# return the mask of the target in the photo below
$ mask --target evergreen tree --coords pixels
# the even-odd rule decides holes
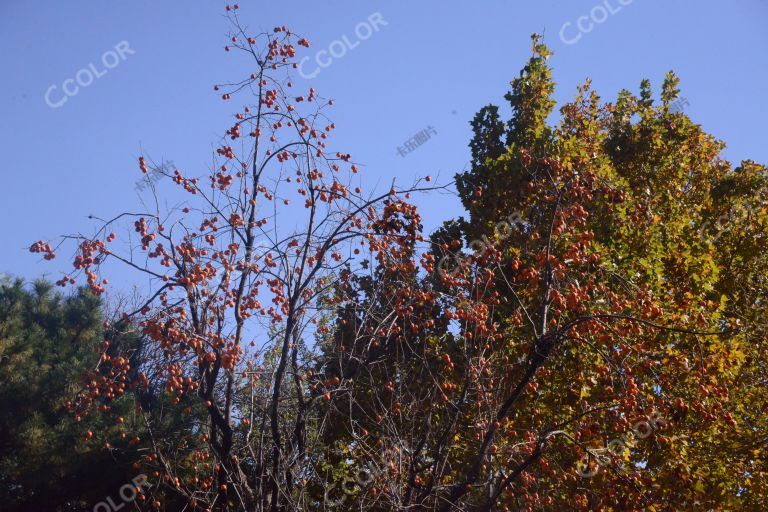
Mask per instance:
[[[2,510],[14,511],[79,510],[92,507],[109,496],[117,496],[118,488],[137,476],[119,451],[108,450],[94,441],[113,427],[90,417],[78,422],[67,412],[66,404],[82,385],[82,376],[99,362],[99,355],[93,350],[103,339],[101,300],[83,289],[67,297],[54,292],[50,283],[39,281],[26,287],[21,280],[6,279],[0,285],[0,502]]]

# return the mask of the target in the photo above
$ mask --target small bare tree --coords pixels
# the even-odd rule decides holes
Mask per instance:
[[[174,406],[203,420],[189,427],[192,434],[173,440],[157,435],[155,420],[138,399],[135,418],[115,418],[124,428],[124,442],[147,443],[147,452],[135,467],[148,469],[163,492],[185,502],[190,509],[292,510],[310,505],[303,490],[312,470],[316,443],[328,425],[318,404],[330,400],[335,381],[319,383],[313,376],[312,344],[336,306],[329,297],[369,253],[415,233],[382,228],[382,205],[405,204],[398,198],[420,189],[420,181],[407,190],[390,189],[379,195],[363,195],[351,154],[330,151],[326,145],[335,127],[325,114],[334,101],[321,98],[313,88],[298,93],[291,77],[298,48],[309,48],[309,42],[282,26],[269,33],[249,35],[238,19],[236,6],[227,8],[233,28],[226,51],[247,55],[254,69],[245,80],[214,86],[226,102],[252,94],[253,101],[244,101],[216,151],[206,179],[198,179],[179,169],[154,165],[146,155],[139,158],[140,171],[170,178],[187,196],[178,207],[163,209],[153,182],[150,186],[155,205],[142,212],[123,213],[100,224],[95,236],[67,235],[61,242],[75,242],[74,273],[61,278],[59,285],[74,285],[84,276],[94,293],[103,294],[109,281],[103,277],[110,264],[120,264],[148,280],[148,297],[132,311],[126,311],[121,327],[136,326],[148,342],[141,368],[133,366],[128,355],[115,353],[107,339],[100,347],[103,356],[70,409],[79,416],[97,407],[108,415],[111,403],[131,391],[164,390]],[[52,260],[55,250],[43,241],[31,248]],[[122,249],[116,233],[126,220],[131,224]],[[149,440],[132,436],[131,428],[149,432]]]

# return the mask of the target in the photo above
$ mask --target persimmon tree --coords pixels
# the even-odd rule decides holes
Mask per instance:
[[[59,279],[60,286],[74,285],[84,278],[94,294],[105,293],[110,265],[122,265],[148,281],[147,297],[135,309],[125,312],[124,323],[133,326],[149,341],[148,360],[135,369],[126,355],[111,353],[109,339],[101,343],[101,357],[71,409],[74,414],[111,413],[113,402],[133,390],[163,389],[173,408],[199,419],[190,435],[177,439],[163,437],[138,397],[134,415],[114,418],[129,439],[137,428],[147,429],[147,437],[132,437],[147,450],[134,467],[150,474],[153,488],[139,499],[154,508],[166,507],[166,498],[183,502],[186,509],[295,510],[309,507],[306,483],[322,432],[329,427],[318,404],[331,399],[337,381],[318,382],[312,373],[315,363],[310,351],[314,336],[323,333],[323,313],[330,292],[351,275],[367,253],[413,237],[391,220],[420,182],[407,189],[391,188],[378,195],[364,195],[356,175],[360,170],[349,154],[332,150],[327,145],[336,125],[326,116],[333,101],[322,98],[313,88],[299,90],[292,80],[299,51],[310,43],[282,26],[269,33],[250,34],[238,18],[238,6],[226,7],[233,28],[225,51],[246,56],[249,70],[245,79],[215,86],[222,99],[237,104],[234,119],[216,148],[213,165],[204,179],[178,169],[156,168],[188,196],[178,208],[163,209],[155,193],[154,209],[120,214],[97,227],[95,236],[68,235],[58,244],[75,243],[74,272]],[[51,244],[40,240],[29,249],[52,260],[56,254]],[[138,169],[146,174],[152,164],[148,156],[138,158]],[[119,234],[127,222],[128,234]]]
[[[342,445],[348,455],[335,461],[341,473],[366,473],[352,498],[361,509],[468,510],[759,510],[766,504],[764,398],[758,396],[765,380],[764,326],[765,256],[759,248],[766,237],[765,168],[750,161],[735,169],[719,155],[724,146],[681,113],[669,110],[678,93],[676,76],[666,76],[658,105],[646,80],[637,97],[623,90],[615,104],[602,104],[587,81],[573,102],[562,106],[559,125],[547,124],[554,104],[548,48],[534,35],[533,56],[505,96],[513,110],[509,122],[502,121],[497,106],[484,107],[473,120],[472,169],[457,176],[457,190],[470,216],[448,223],[431,237],[433,245],[419,258],[427,279],[415,278],[414,261],[381,258],[375,280],[366,279],[342,295],[331,360],[343,376],[355,376],[332,401],[350,420],[326,442]],[[370,311],[392,323],[386,331],[365,324]],[[398,346],[382,360],[374,352],[394,341]]]
[[[421,183],[364,196],[351,156],[325,146],[335,126],[325,115],[332,103],[312,89],[297,92],[291,78],[299,49],[310,44],[283,27],[253,36],[240,23],[235,6],[228,9],[234,28],[225,51],[249,57],[249,77],[215,87],[225,101],[241,101],[205,180],[181,170],[161,170],[189,197],[177,208],[124,213],[98,226],[95,236],[67,236],[59,243],[37,241],[30,250],[52,260],[62,244],[75,243],[74,272],[58,281],[66,287],[84,279],[96,295],[105,292],[110,265],[122,265],[148,280],[147,298],[129,310],[115,331],[134,329],[146,340],[145,358],[138,364],[104,340],[100,358],[71,407],[73,415],[113,415],[114,402],[135,396],[135,413],[112,418],[123,437],[146,451],[135,467],[150,474],[152,486],[139,500],[151,508],[183,505],[189,510],[761,510],[766,502],[765,318],[766,167],[748,161],[735,168],[720,155],[724,145],[671,106],[678,94],[678,78],[668,73],[657,101],[645,80],[637,96],[623,90],[614,103],[602,103],[587,81],[552,125],[554,83],[547,62],[550,52],[537,35],[533,39],[533,54],[506,96],[512,111],[506,122],[497,106],[483,107],[473,120],[472,167],[456,176],[456,188],[468,215],[449,222],[425,241],[418,211],[408,202],[411,192],[435,188]],[[164,405],[188,418],[184,434],[167,437],[161,430],[162,418],[139,398],[148,390],[163,390]],[[143,154],[138,167],[146,174],[151,161]]]

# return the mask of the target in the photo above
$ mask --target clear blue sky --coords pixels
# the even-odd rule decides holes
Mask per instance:
[[[311,55],[330,48],[339,56],[344,35],[354,47],[322,69],[311,59],[303,68],[310,84],[325,96],[335,98],[336,143],[364,164],[369,185],[396,177],[406,183],[427,173],[447,181],[468,161],[469,121],[478,108],[490,102],[503,105],[508,84],[529,57],[530,33],[542,31],[552,50],[557,102],[571,100],[578,84],[588,77],[605,100],[613,100],[621,87],[636,91],[642,78],[649,78],[657,91],[665,71],[673,68],[681,78],[686,113],[728,144],[727,156],[734,161],[749,158],[768,163],[765,140],[768,31],[768,2],[762,0],[727,2],[720,0],[546,0],[296,1],[263,2],[240,1],[241,20],[256,31],[284,24],[312,41]],[[75,231],[90,232],[89,213],[104,216],[138,209],[139,201],[133,187],[138,177],[136,159],[142,149],[156,159],[170,159],[188,174],[202,174],[210,158],[212,144],[228,125],[233,105],[220,101],[211,89],[213,83],[239,78],[247,71],[222,51],[228,26],[222,15],[225,1],[92,0],[16,2],[0,0],[0,147],[2,151],[0,201],[3,236],[0,271],[31,278],[68,269],[63,256],[45,265],[24,249],[33,241]],[[462,213],[456,198],[437,195],[420,200],[427,229]],[[92,64],[99,77],[70,97],[63,94],[64,83]],[[431,126],[436,131],[431,140],[403,158],[396,149],[417,132]],[[355,34],[355,26],[380,12],[379,29],[364,41]],[[104,55],[123,42],[121,61]],[[84,84],[91,78],[87,72],[79,77]],[[159,182],[160,192],[174,186]]]

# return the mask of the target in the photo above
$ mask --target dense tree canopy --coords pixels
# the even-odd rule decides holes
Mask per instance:
[[[53,291],[53,285],[40,281],[26,288],[21,280],[0,282],[0,432],[0,502],[3,510],[34,511],[57,510],[82,510],[116,493],[120,486],[130,481],[137,474],[131,467],[132,457],[114,450],[105,450],[88,442],[95,432],[100,436],[109,436],[109,424],[94,418],[79,423],[67,412],[66,403],[75,396],[81,385],[81,377],[98,362],[99,356],[94,349],[103,338],[101,300],[83,289],[69,297],[63,297]]]
[[[246,55],[256,71],[241,82],[216,87],[225,101],[252,92],[237,109],[234,123],[216,150],[216,166],[206,181],[175,170],[170,177],[190,198],[177,210],[125,214],[139,241],[118,234],[122,215],[98,228],[96,237],[75,237],[74,272],[58,282],[70,286],[83,276],[94,294],[104,292],[109,265],[124,264],[153,283],[147,299],[108,328],[122,336],[136,326],[141,351],[106,337],[70,412],[89,421],[108,421],[116,435],[136,439],[135,469],[151,475],[152,488],[136,504],[145,508],[200,510],[763,510],[767,504],[765,362],[767,168],[748,160],[735,167],[721,156],[724,145],[670,105],[678,96],[678,78],[669,72],[656,98],[647,80],[636,94],[623,90],[614,103],[603,102],[587,81],[556,115],[549,52],[539,36],[533,36],[532,56],[505,96],[510,108],[487,105],[473,118],[472,167],[456,176],[456,189],[467,212],[426,238],[411,195],[433,189],[424,181],[365,196],[355,177],[359,170],[349,154],[329,150],[326,143],[335,126],[325,115],[332,103],[312,89],[294,92],[291,76],[299,50],[310,43],[282,26],[267,34],[246,35],[234,12],[230,51]],[[40,240],[30,250],[54,258],[52,245]],[[118,408],[133,399],[131,416]]]
[[[554,104],[547,48],[534,36],[533,56],[506,96],[512,107],[512,119],[502,123],[497,106],[485,106],[473,120],[472,169],[457,176],[457,188],[470,217],[451,222],[432,237],[433,249],[421,262],[433,275],[430,287],[397,275],[385,310],[394,311],[403,325],[438,326],[437,332],[414,331],[399,342],[408,349],[384,360],[382,369],[396,385],[375,416],[360,405],[359,415],[375,443],[396,447],[405,443],[412,451],[389,486],[391,502],[381,508],[412,503],[430,508],[537,510],[594,509],[759,510],[765,505],[765,422],[762,299],[765,289],[766,168],[748,161],[735,168],[718,155],[724,146],[684,115],[669,110],[678,93],[676,76],[668,74],[656,105],[648,82],[642,82],[639,97],[623,90],[615,104],[602,104],[586,82],[573,102],[560,108],[561,120],[555,127],[546,124]],[[356,383],[348,401],[364,405],[385,378]],[[348,298],[369,315],[371,299]],[[343,439],[360,450],[352,430]],[[398,416],[385,425],[378,418],[394,413]]]

